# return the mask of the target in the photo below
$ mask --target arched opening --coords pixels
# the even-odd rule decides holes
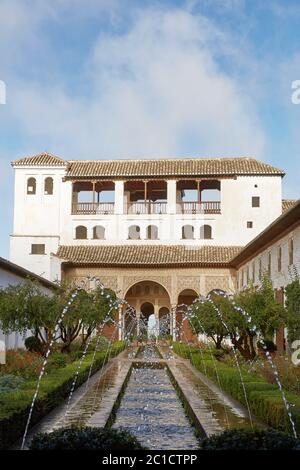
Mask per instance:
[[[161,307],[159,311],[159,336],[163,338],[170,335],[170,312],[168,308],[166,307]]]
[[[94,226],[93,229],[93,239],[96,240],[101,240],[105,239],[105,228],[102,226]]]
[[[154,281],[145,280],[138,282],[129,288],[125,296],[125,300],[134,307],[136,319],[135,317],[136,328],[133,334],[139,337],[143,335],[145,340],[149,335],[149,329],[153,331],[155,325],[155,335],[159,335],[159,325],[161,316],[164,316],[169,312],[171,308],[170,298],[166,289],[160,284]],[[129,321],[126,320],[125,327],[127,333],[129,326]],[[171,320],[169,316],[170,322],[169,328],[171,328]],[[162,315],[160,312],[162,309]]]
[[[212,239],[212,227],[209,225],[205,224],[200,227],[200,238],[203,239]]]
[[[154,312],[154,306],[153,304],[149,302],[145,302],[145,303],[141,305],[140,314],[140,334],[144,337],[150,338],[155,336],[156,334],[156,324]]]
[[[140,238],[140,227],[136,225],[133,225],[129,227],[128,232],[128,239],[133,240],[141,239]]]
[[[84,226],[77,226],[75,230],[75,238],[79,240],[87,239],[87,228]]]
[[[198,296],[197,292],[192,289],[186,289],[181,291],[178,297],[178,305],[176,313],[176,324],[179,331],[179,335],[181,340],[185,342],[193,342],[197,341],[197,337],[194,334],[190,326],[188,319],[183,319],[187,311],[187,307],[191,305]]]
[[[36,193],[36,179],[32,177],[29,177],[27,181],[27,194],[30,195],[35,195]]]
[[[182,226],[182,239],[194,239],[194,227],[191,225],[186,225]]]
[[[48,177],[45,179],[44,186],[44,194],[47,195],[53,195],[53,190],[54,186],[53,179],[52,177]]]
[[[155,240],[158,239],[158,227],[154,225],[149,225],[147,228],[147,239],[151,240]]]

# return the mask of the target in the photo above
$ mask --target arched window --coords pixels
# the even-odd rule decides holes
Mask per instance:
[[[102,226],[96,226],[94,227],[93,228],[93,239],[99,239],[97,240],[104,239],[105,239],[105,228]]]
[[[44,186],[44,194],[47,195],[53,195],[53,179],[52,177],[48,177],[45,179]]]
[[[130,226],[128,230],[128,239],[132,240],[139,239],[140,239],[140,227],[136,225],[132,225],[134,226]]]
[[[77,226],[75,230],[75,238],[78,239],[87,239],[87,228],[84,226]]]
[[[194,227],[191,225],[184,225],[186,226],[182,226],[182,239],[194,239]]]
[[[202,225],[200,228],[200,238],[203,239],[212,239],[212,227],[209,225]]]
[[[32,177],[27,179],[27,194],[34,195],[36,194],[36,179]]]
[[[158,227],[154,225],[149,225],[147,228],[147,239],[154,240],[158,239]]]

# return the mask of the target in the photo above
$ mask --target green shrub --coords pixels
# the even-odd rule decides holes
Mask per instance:
[[[78,428],[74,426],[70,428],[63,428],[56,430],[50,434],[46,433],[41,433],[35,436],[31,442],[29,449],[32,450],[132,450],[143,449],[143,448],[135,437],[125,430],[121,429],[86,427]]]
[[[21,437],[24,431],[33,396],[36,389],[36,380],[31,380],[24,383],[19,390],[15,390],[8,394],[4,394],[0,396],[0,449],[4,449]],[[32,415],[31,425],[35,424],[68,396],[80,361],[76,361],[62,368],[50,370],[50,372],[44,376],[41,382],[39,392]],[[77,378],[76,387],[82,384],[88,377],[93,356],[93,353],[88,353],[82,363],[81,368]],[[95,358],[92,369],[92,374],[101,368],[108,358],[104,352],[97,352]],[[113,344],[110,356],[113,357],[120,353],[126,346],[126,342],[117,342]]]
[[[300,450],[300,442],[289,434],[271,430],[255,430],[253,431],[249,430],[234,429],[230,430],[227,430],[220,434],[214,435],[201,441],[201,449],[206,450]]]
[[[65,354],[58,352],[54,352],[49,356],[48,367],[49,369],[54,368],[59,368],[64,367],[67,365],[68,361],[66,354]]]
[[[246,390],[247,400],[252,414],[262,419],[266,424],[279,430],[291,433],[292,427],[280,392],[277,385],[269,383],[261,377],[253,373],[249,373],[245,367],[241,365],[242,384],[240,373],[234,362],[233,365],[213,359],[209,352],[195,349],[188,356],[192,365],[205,374],[226,392],[246,406],[247,404],[243,384]],[[297,432],[300,433],[300,396],[291,392],[285,391],[287,401],[292,404],[291,410],[292,416]],[[187,357],[188,350],[186,345],[173,347],[174,352],[183,357]]]
[[[0,393],[7,393],[13,391],[17,389],[23,384],[24,380],[22,377],[17,376],[9,374],[4,375],[0,376]]]
[[[42,354],[43,354],[44,351],[43,346],[40,340],[34,336],[31,336],[26,338],[24,343],[27,350],[31,352],[36,352]]]

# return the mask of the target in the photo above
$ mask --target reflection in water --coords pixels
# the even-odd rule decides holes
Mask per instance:
[[[239,408],[232,405],[231,406],[215,393],[202,381],[183,363],[178,362],[175,367],[178,369],[178,373],[189,383],[202,402],[204,407],[211,413],[211,425],[208,426],[215,432],[219,432],[228,428],[250,428],[251,424],[249,418],[246,413]],[[262,424],[256,422],[255,427],[262,427]]]
[[[116,417],[114,427],[123,427],[133,433],[143,445],[150,449],[171,449],[181,450],[198,448],[198,441],[196,437],[174,388],[165,369],[148,368],[143,368],[133,369],[126,390]]]

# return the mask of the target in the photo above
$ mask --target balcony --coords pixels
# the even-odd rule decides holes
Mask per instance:
[[[204,201],[202,202],[179,202],[178,205],[177,213],[186,214],[220,214],[221,212],[221,202],[219,201]]]
[[[147,201],[145,202],[129,202],[127,205],[127,209],[126,213],[128,214],[132,214],[136,215],[141,214],[166,214],[167,212],[167,202],[153,202]]]
[[[114,213],[114,204],[113,202],[101,203],[85,202],[83,203],[73,203],[72,206],[72,215],[109,215]]]

